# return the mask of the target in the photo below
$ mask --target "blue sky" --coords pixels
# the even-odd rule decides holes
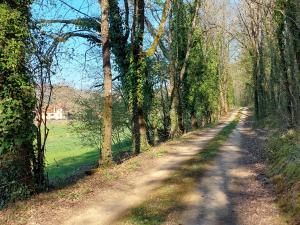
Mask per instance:
[[[81,89],[89,89],[96,82],[101,82],[102,78],[101,57],[101,47],[90,50],[87,58],[88,60],[86,64],[85,63],[86,69],[85,71],[84,66],[86,52],[91,47],[86,40],[78,38],[74,38],[60,45],[62,50],[74,57],[71,58],[66,56],[60,60],[60,69],[57,74],[53,79],[54,83],[59,83],[63,82]],[[78,0],[74,1],[68,0],[47,0],[43,2],[47,3],[42,5],[39,2],[44,0],[37,0],[37,2],[33,5],[32,10],[33,17],[37,20],[44,19],[71,19],[88,16],[95,17],[99,17],[100,21],[100,9],[98,0]],[[57,24],[49,26],[51,27],[44,30],[59,30],[62,25]],[[145,47],[152,38],[146,34],[147,39],[145,42]],[[123,1],[120,1],[120,7],[123,8]],[[69,31],[76,27],[69,26]],[[117,73],[113,69],[113,75]],[[75,9],[83,13],[77,12]],[[157,24],[154,20],[153,24]],[[68,31],[67,27],[64,31]],[[63,2],[67,3],[68,5],[64,4]]]
[[[88,59],[84,65],[85,53],[90,47],[86,40],[77,38],[74,38],[61,45],[61,51],[66,52],[59,62],[59,69],[56,76],[53,79],[53,83],[59,83],[63,82],[81,89],[90,89],[95,81],[101,82],[102,78],[101,57],[101,49],[100,47],[90,50],[87,59]],[[98,0],[78,0],[74,1],[70,0],[37,0],[35,4],[33,5],[32,10],[33,17],[38,20],[43,19],[72,19],[85,16],[83,14],[93,17],[99,17],[100,21],[100,9]],[[151,38],[150,36],[146,34],[145,46],[149,45]],[[61,28],[61,25],[51,25],[51,29],[57,30]],[[231,5],[235,5],[240,0],[229,0]],[[65,31],[75,29],[71,25],[69,28],[65,28]],[[158,24],[151,17],[150,20],[157,26]],[[64,4],[62,1],[66,2],[70,7]],[[82,14],[71,8],[79,10]],[[43,5],[39,3],[43,1]],[[72,57],[67,56],[72,54]],[[120,4],[123,4],[122,0]]]
[[[60,65],[56,75],[53,79],[53,83],[66,83],[81,89],[86,89],[92,86],[94,81],[91,77],[101,77],[101,66],[98,61],[100,56],[96,59],[91,59],[96,57],[96,53],[100,48],[96,51],[96,48],[92,49],[96,52],[91,55],[92,51],[90,51],[90,55],[86,64],[86,70],[84,69],[85,53],[90,47],[89,43],[83,39],[75,38],[71,38],[67,42],[60,45],[60,50],[65,52],[59,63]],[[41,5],[39,0],[33,5],[32,10],[33,17],[37,20],[44,19],[72,19],[80,17],[84,17],[84,15],[77,12],[58,0],[54,1],[44,1],[45,4]],[[97,0],[80,0],[75,1],[65,0],[66,3],[86,14],[93,17],[100,16],[100,12],[98,2]],[[57,30],[61,28],[61,25],[51,25],[51,29]],[[66,28],[65,31],[75,29],[70,25],[70,29]],[[46,27],[45,31],[50,29]],[[85,72],[89,69],[89,73]],[[67,56],[72,54],[72,57]]]

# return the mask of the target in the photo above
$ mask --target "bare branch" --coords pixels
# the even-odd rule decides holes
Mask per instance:
[[[63,0],[59,0],[60,2],[67,6],[71,9],[89,18],[94,20],[98,23],[101,24],[101,22],[95,18],[90,16],[87,14],[83,12],[82,12],[74,7],[67,3]]]
[[[63,34],[54,34],[56,35],[50,34],[45,34],[53,39],[58,42],[65,42],[69,39],[75,37],[84,38],[92,41],[98,44],[101,44],[101,37],[100,39],[97,35],[89,33],[80,33],[83,31],[76,31],[72,32],[68,32]]]

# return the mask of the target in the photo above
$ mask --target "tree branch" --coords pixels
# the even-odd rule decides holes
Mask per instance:
[[[157,33],[156,31],[147,17],[145,17],[145,22],[148,30],[153,37],[155,37],[156,32]],[[162,51],[164,56],[168,59],[170,57],[169,54],[169,53],[162,40],[162,38],[160,38],[159,41],[159,46]]]
[[[43,19],[37,22],[39,24],[53,24],[57,23],[69,25],[73,25],[78,26],[83,28],[87,28],[91,29],[100,33],[101,29],[98,22],[90,18],[79,18],[75,19]]]
[[[100,83],[102,84],[95,85],[93,86],[94,88],[103,87],[104,85],[104,83]],[[119,75],[115,77],[111,80],[113,81],[117,80],[122,77],[120,76],[122,75]]]
[[[73,10],[89,18],[94,20],[99,24],[101,24],[101,22],[95,18],[90,16],[87,14],[82,12],[69,4],[62,0],[59,0],[59,1]]]
[[[160,39],[164,31],[165,27],[165,26],[170,9],[171,4],[171,0],[166,0],[163,11],[162,16],[161,22],[159,26],[159,28],[152,44],[150,48],[146,51],[145,55],[148,57],[153,55],[160,41]]]

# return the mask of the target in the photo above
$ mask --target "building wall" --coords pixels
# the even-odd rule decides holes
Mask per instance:
[[[67,113],[64,113],[63,109],[58,109],[54,112],[51,112],[47,113],[47,119],[50,120],[64,120],[68,119]]]

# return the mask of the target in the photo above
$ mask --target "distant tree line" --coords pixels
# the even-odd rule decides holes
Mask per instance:
[[[300,112],[300,20],[300,2],[296,0],[270,0],[266,1],[256,0],[242,0],[239,18],[242,32],[238,35],[243,46],[244,46],[243,59],[252,75],[252,83],[254,99],[254,105],[256,117],[260,120],[271,117],[278,122],[284,127],[289,129],[293,129],[299,126]]]

